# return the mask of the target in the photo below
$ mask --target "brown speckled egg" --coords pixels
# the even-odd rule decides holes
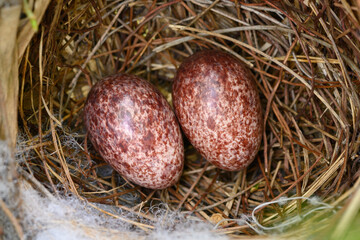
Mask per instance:
[[[127,179],[143,187],[154,189],[162,189],[171,186],[179,180],[183,167],[184,152],[181,132],[174,113],[166,100],[150,83],[135,76],[123,74],[118,74],[105,78],[94,85],[89,94],[84,107],[84,122],[91,141],[95,148],[103,158],[107,162],[118,172]]]
[[[226,53],[215,50],[209,50],[196,53],[185,60],[178,69],[173,86],[173,102],[176,114],[183,131],[191,143],[201,154],[205,158],[219,168],[230,171],[238,171],[248,166],[254,159],[259,149],[261,143],[263,123],[259,96],[254,80],[245,65],[236,58]]]

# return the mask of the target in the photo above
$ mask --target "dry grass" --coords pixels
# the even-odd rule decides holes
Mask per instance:
[[[250,214],[255,207],[265,202],[275,200],[281,197],[316,196],[333,207],[342,206],[355,190],[355,183],[359,176],[360,71],[359,67],[360,55],[360,11],[355,1],[323,1],[318,5],[310,1],[256,1],[251,4],[235,1],[124,1],[91,0],[87,1],[51,1],[38,32],[27,47],[21,60],[20,75],[19,129],[25,138],[24,142],[34,157],[21,164],[21,168],[32,174],[55,195],[72,194],[91,202],[112,205],[156,221],[148,211],[151,206],[163,202],[168,204],[171,209],[191,213],[205,221],[216,219],[230,219],[216,231],[223,232],[234,238],[255,238],[256,232],[246,224],[235,221],[243,214]],[[241,172],[229,172],[221,171],[202,159],[190,144],[186,142],[185,169],[182,178],[177,185],[162,191],[152,191],[132,185],[115,172],[111,172],[87,140],[82,122],[82,108],[88,92],[93,83],[105,76],[117,72],[126,72],[140,76],[156,85],[169,101],[172,78],[183,59],[197,51],[206,48],[222,49],[240,58],[252,69],[261,96],[265,123],[262,148],[253,164]],[[286,217],[294,216],[308,208],[302,200],[295,200],[286,205],[276,205],[256,211],[258,221],[267,226],[280,224]],[[326,225],[311,226],[312,231],[307,231],[310,225],[314,225],[317,215],[303,221],[304,228],[297,227],[290,236],[302,236],[321,231]],[[154,225],[132,222],[138,228],[151,230]],[[329,211],[323,210],[323,218],[329,217]]]

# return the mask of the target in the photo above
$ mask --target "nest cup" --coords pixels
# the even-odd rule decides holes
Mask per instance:
[[[70,196],[81,199],[107,218],[119,218],[130,225],[129,232],[135,231],[144,236],[148,236],[163,218],[158,218],[152,209],[160,205],[171,211],[178,211],[186,217],[214,225],[213,234],[235,238],[252,238],[258,234],[266,239],[275,234],[280,238],[333,237],[351,235],[359,206],[353,199],[358,195],[359,162],[360,58],[360,11],[356,1],[259,1],[251,2],[218,0],[214,1],[111,1],[93,0],[89,1],[49,1],[37,33],[25,48],[20,59],[19,72],[20,85],[18,115],[18,159],[17,167],[21,181],[29,183],[27,187],[59,198]],[[154,191],[134,185],[123,178],[104,162],[87,138],[82,119],[82,111],[88,92],[93,84],[108,75],[120,72],[136,75],[154,84],[171,104],[171,86],[176,70],[184,59],[194,53],[206,49],[219,49],[237,57],[249,67],[255,79],[261,100],[264,119],[263,143],[253,163],[247,168],[238,172],[223,171],[206,162],[185,138],[185,167],[182,177],[176,185],[160,191]],[[117,211],[113,212],[110,208],[131,214],[131,218],[125,218]],[[36,6],[29,5],[31,11],[36,12]]]

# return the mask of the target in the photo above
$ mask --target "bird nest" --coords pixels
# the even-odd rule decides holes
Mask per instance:
[[[130,230],[148,234],[156,227],[159,220],[152,209],[159,205],[186,218],[196,219],[213,225],[215,234],[225,234],[230,238],[252,238],[256,235],[266,238],[274,234],[284,237],[329,236],[336,237],[344,234],[355,218],[359,207],[351,198],[356,192],[360,171],[359,165],[360,71],[359,67],[360,53],[360,12],[355,1],[314,1],[232,1],[228,0],[122,1],[91,0],[87,1],[50,1],[38,31],[24,50],[19,69],[20,88],[18,113],[19,121],[18,154],[25,156],[18,164],[22,177],[34,188],[56,197],[71,196],[80,199],[105,216],[120,219],[132,226]],[[185,166],[180,182],[164,190],[151,190],[133,185],[108,166],[94,149],[87,137],[82,118],[85,100],[92,85],[105,76],[120,72],[136,75],[154,84],[171,104],[172,80],[178,67],[185,58],[202,49],[220,49],[242,60],[252,70],[261,99],[264,121],[263,139],[260,150],[253,163],[247,168],[238,172],[223,171],[208,163],[185,138]],[[109,208],[132,214],[130,220]]]

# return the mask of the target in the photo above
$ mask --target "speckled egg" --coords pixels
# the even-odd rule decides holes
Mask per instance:
[[[183,167],[184,152],[181,132],[174,113],[166,100],[150,83],[135,76],[123,74],[118,74],[104,78],[92,87],[84,107],[84,122],[92,144],[106,162],[110,164],[113,168],[128,180],[141,186],[153,189],[162,189],[171,186],[179,180]]]
[[[185,60],[178,69],[173,85],[173,103],[178,120],[185,134],[191,143],[201,154],[205,158],[219,168],[230,171],[238,171],[248,166],[254,159],[259,149],[261,143],[263,123],[259,95],[254,81],[249,71],[243,63],[231,55],[217,50],[207,50],[196,53]]]

